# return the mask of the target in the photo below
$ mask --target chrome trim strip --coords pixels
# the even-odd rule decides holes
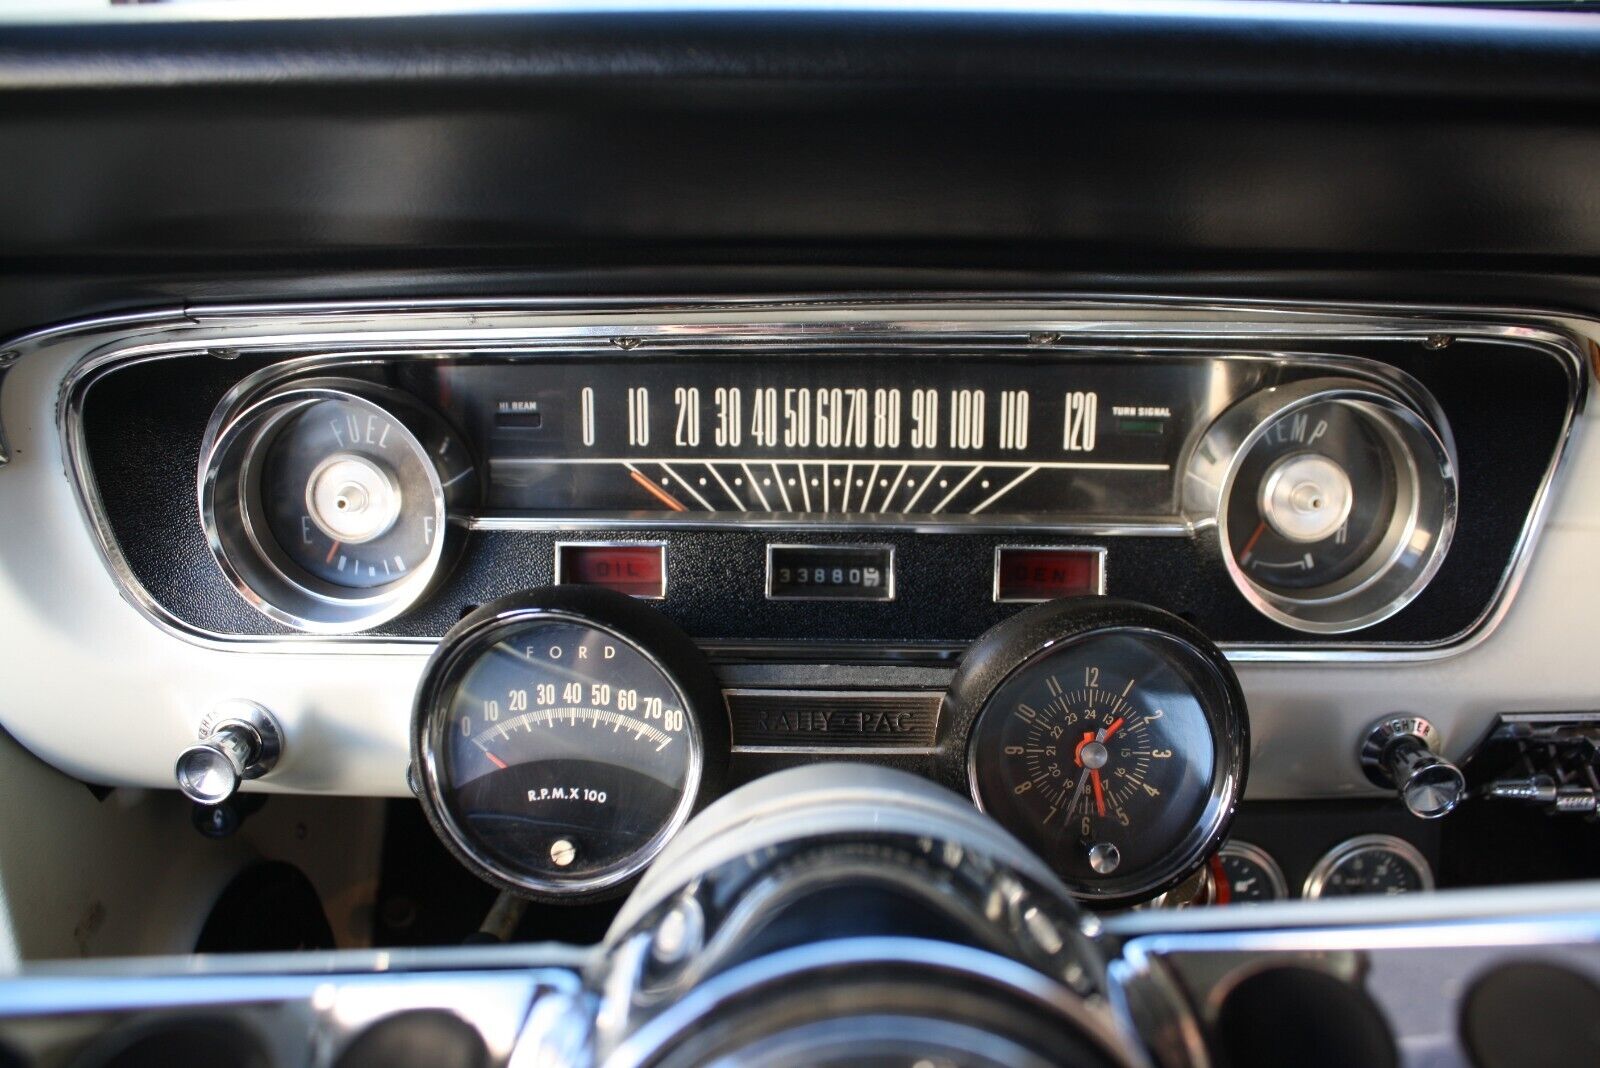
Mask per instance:
[[[738,518],[732,521],[712,518],[604,517],[583,519],[505,515],[478,515],[464,520],[468,529],[486,531],[562,531],[578,526],[588,529],[646,529],[654,531],[668,525],[675,530],[726,530],[732,528],[753,528],[777,531],[846,533],[903,533],[918,534],[1007,532],[1016,530],[1020,523],[997,522],[991,517],[955,517],[939,522],[889,517],[877,522],[867,520],[811,522],[771,517]],[[1107,537],[1128,536],[1153,537],[1192,537],[1197,526],[1181,517],[1169,519],[1125,519],[1087,522],[1025,523],[1030,531],[1071,536]]]
[[[1447,307],[1130,295],[955,293],[940,297],[884,292],[819,298],[724,297],[451,299],[229,304],[156,310],[78,320],[30,332],[9,343],[21,355],[77,339],[83,343],[80,358],[62,381],[57,425],[75,494],[98,549],[122,596],[156,626],[175,637],[212,649],[421,655],[437,638],[297,635],[233,636],[200,629],[172,615],[138,584],[120,553],[102,510],[85,454],[81,425],[83,394],[101,372],[130,361],[207,353],[231,359],[242,349],[278,352],[317,347],[347,361],[352,353],[331,339],[353,346],[486,348],[588,339],[596,345],[737,338],[755,348],[800,340],[819,346],[830,323],[852,341],[926,340],[938,334],[969,345],[976,337],[1045,346],[1120,334],[1223,342],[1285,335],[1350,341],[1447,336],[1484,338],[1525,345],[1558,359],[1569,376],[1570,396],[1566,422],[1498,590],[1483,615],[1460,635],[1434,645],[1401,647],[1354,643],[1282,646],[1223,645],[1234,662],[1307,663],[1425,662],[1454,656],[1484,642],[1502,622],[1525,576],[1533,546],[1548,516],[1553,486],[1565,469],[1587,400],[1591,372],[1582,341],[1568,324],[1581,323],[1600,331],[1600,322],[1547,310]],[[431,319],[432,330],[392,321],[403,314]],[[1102,536],[1146,532],[1117,527],[1074,532]],[[677,321],[645,325],[625,320],[638,314]],[[588,326],[571,323],[579,315],[614,320]],[[269,332],[267,325],[290,318],[290,332]],[[694,322],[714,313],[734,317],[732,322]]]
[[[0,351],[0,397],[3,397],[4,384],[7,372],[13,367],[19,358],[19,353],[15,350]],[[11,453],[5,434],[3,417],[0,417],[0,469],[9,462]]]
[[[871,747],[815,746],[749,745],[736,745],[731,747],[731,753],[741,755],[789,755],[835,757],[889,756],[931,756],[939,753],[938,747]]]

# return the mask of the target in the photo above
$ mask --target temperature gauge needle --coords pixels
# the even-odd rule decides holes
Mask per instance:
[[[1252,551],[1256,544],[1267,528],[1266,520],[1262,520],[1252,535],[1244,545],[1239,556],[1239,564],[1243,566],[1248,563]]]

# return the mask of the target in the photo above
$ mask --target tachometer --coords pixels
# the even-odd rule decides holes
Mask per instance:
[[[558,587],[514,596],[482,607],[450,631],[430,665],[419,694],[413,736],[421,797],[430,820],[446,844],[474,871],[495,884],[534,896],[569,898],[615,888],[640,871],[679,829],[702,797],[708,772],[726,751],[725,723],[717,714],[717,691],[708,666],[688,638],[657,613],[619,594],[599,589]]]
[[[1236,682],[1221,653],[1193,628],[1159,610],[1125,602],[1083,599],[1053,602],[1021,613],[990,631],[969,651],[950,690],[945,760],[959,750],[961,724],[972,723],[964,764],[966,783],[979,805],[1049,860],[1075,894],[1107,903],[1130,903],[1153,896],[1191,874],[1220,843],[1243,785],[1247,745],[1246,709]]]

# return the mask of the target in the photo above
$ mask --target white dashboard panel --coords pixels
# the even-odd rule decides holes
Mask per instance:
[[[174,758],[194,739],[199,721],[219,702],[240,697],[258,702],[275,712],[287,734],[284,756],[270,777],[246,788],[286,792],[400,796],[407,793],[408,730],[413,693],[428,651],[425,646],[292,647],[281,643],[268,648],[203,643],[159,626],[120,595],[75,495],[57,416],[63,385],[83,354],[80,345],[43,346],[17,362],[0,389],[0,415],[14,454],[0,476],[0,720],[19,741],[46,761],[87,782],[171,787]],[[1381,714],[1423,713],[1442,729],[1447,756],[1460,756],[1482,736],[1497,712],[1595,708],[1600,689],[1591,647],[1600,619],[1600,441],[1580,425],[1551,499],[1548,520],[1512,606],[1494,631],[1464,650],[1433,659],[1237,664],[1251,711],[1253,751],[1248,796],[1254,799],[1326,797],[1372,793],[1355,759],[1361,734]],[[627,316],[606,316],[609,330]]]

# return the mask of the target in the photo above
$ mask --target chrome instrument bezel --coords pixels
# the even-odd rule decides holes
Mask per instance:
[[[576,611],[540,606],[522,606],[494,613],[459,633],[431,659],[419,687],[413,725],[413,745],[417,758],[418,795],[433,827],[448,836],[448,846],[481,878],[504,889],[535,898],[569,900],[616,890],[641,873],[679,832],[702,800],[706,763],[706,733],[700,718],[705,713],[690,696],[690,688],[646,645],[610,623]],[[684,790],[668,822],[627,860],[586,878],[552,880],[513,871],[478,847],[471,833],[456,820],[446,802],[440,761],[446,708],[442,704],[466,671],[502,638],[515,631],[544,621],[597,629],[633,650],[655,669],[675,691],[685,711],[685,729],[688,752]]]
[[[1321,899],[1328,880],[1341,864],[1362,853],[1384,851],[1391,853],[1413,867],[1419,877],[1419,893],[1435,889],[1434,876],[1430,865],[1421,852],[1408,841],[1389,834],[1369,834],[1350,838],[1334,846],[1314,864],[1304,883],[1301,896],[1307,899]]]
[[[221,359],[312,351],[322,354],[278,365],[284,375],[336,362],[376,362],[379,352],[407,352],[414,358],[446,358],[468,352],[543,349],[581,343],[602,347],[736,342],[779,352],[797,345],[869,341],[878,346],[925,346],[930,338],[1004,339],[1012,345],[1103,344],[1128,337],[1259,341],[1280,337],[1337,341],[1451,338],[1458,344],[1481,340],[1520,346],[1558,361],[1571,385],[1565,421],[1497,590],[1475,623],[1446,640],[1402,646],[1346,640],[1289,645],[1230,643],[1223,648],[1235,663],[1422,662],[1452,657],[1477,646],[1497,629],[1516,597],[1585,409],[1591,372],[1577,318],[1542,309],[1177,299],[1146,295],[1091,298],[1031,294],[971,293],[936,296],[901,294],[792,298],[509,298],[229,304],[156,310],[86,319],[36,331],[11,342],[22,358],[65,353],[77,361],[63,379],[58,427],[74,491],[103,561],[127,601],[164,632],[202,647],[292,653],[345,653],[353,644],[366,653],[414,655],[436,643],[436,637],[227,634],[199,626],[173,614],[141,585],[123,557],[94,483],[82,422],[85,395],[103,375],[131,363],[205,354]],[[1110,521],[1052,532],[1088,536],[1193,536],[1196,524],[1179,517],[1147,525]],[[529,523],[469,520],[473,529],[526,529]]]
[[[1216,855],[1220,858],[1231,855],[1241,858],[1253,864],[1265,874],[1275,893],[1275,901],[1290,900],[1290,895],[1287,880],[1281,866],[1272,855],[1263,848],[1247,841],[1228,839],[1218,850]]]
[[[447,494],[426,448],[397,407],[378,403],[389,394],[381,388],[335,380],[315,380],[268,392],[209,433],[203,446],[197,489],[199,513],[211,554],[231,585],[250,606],[274,621],[307,633],[342,634],[369,628],[396,617],[416,602],[430,586],[444,559],[449,519]],[[398,580],[377,587],[346,590],[300,572],[262,526],[258,468],[281,426],[309,405],[333,399],[388,417],[420,462],[427,477],[430,496],[422,505],[433,518],[436,534],[426,557]]]
[[[1356,378],[1309,379],[1262,391],[1232,407],[1212,424],[1192,454],[1183,482],[1184,506],[1193,520],[1214,522],[1224,565],[1235,587],[1256,610],[1286,627],[1312,634],[1343,634],[1366,628],[1398,613],[1422,592],[1442,565],[1454,534],[1458,512],[1457,463],[1449,427],[1433,407],[1431,416],[1404,398]],[[1371,424],[1385,440],[1398,477],[1396,506],[1378,548],[1351,575],[1321,588],[1290,594],[1274,590],[1253,580],[1240,566],[1230,539],[1226,519],[1234,493],[1247,490],[1236,485],[1239,469],[1252,450],[1278,421],[1312,406],[1329,403],[1345,405]],[[1419,538],[1426,539],[1420,551],[1414,547]]]

